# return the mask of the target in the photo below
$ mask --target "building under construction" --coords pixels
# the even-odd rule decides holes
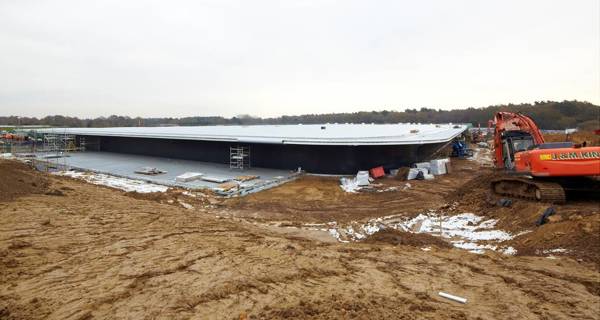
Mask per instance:
[[[37,131],[44,136],[44,145],[51,149],[70,148],[81,150],[141,155],[173,159],[181,159],[226,164],[231,169],[244,169],[252,167],[294,170],[300,168],[306,172],[332,174],[353,174],[358,171],[380,166],[387,168],[396,168],[431,158],[452,140],[467,129],[465,125],[442,124],[325,124],[321,125],[276,125],[230,126],[168,127],[74,128],[44,129]]]

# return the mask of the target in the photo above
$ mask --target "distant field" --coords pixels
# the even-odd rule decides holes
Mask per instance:
[[[553,142],[572,141],[575,143],[580,143],[587,142],[587,145],[600,146],[600,135],[596,135],[592,132],[588,131],[581,131],[573,134],[567,135],[563,133],[559,134],[544,134],[544,138],[546,142]]]

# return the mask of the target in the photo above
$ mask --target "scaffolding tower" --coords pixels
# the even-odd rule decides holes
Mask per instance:
[[[40,154],[39,158],[32,159],[32,164],[39,170],[47,171],[68,170],[67,160],[68,152],[85,151],[86,147],[86,142],[84,137],[78,137],[72,134],[62,133],[41,133],[41,149],[34,145],[34,152],[39,152]],[[38,140],[36,134],[36,140]]]
[[[230,169],[237,169],[242,170],[247,169],[251,167],[250,158],[250,146],[230,146]]]
[[[85,151],[86,143],[84,137],[80,137],[78,141],[75,135],[69,134],[52,133],[48,133],[43,135],[43,145],[41,151],[51,153],[56,153],[58,154],[66,152]]]

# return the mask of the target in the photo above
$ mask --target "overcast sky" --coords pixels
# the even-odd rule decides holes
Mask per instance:
[[[260,116],[431,107],[447,109],[496,104],[571,99],[600,103],[600,0],[483,1],[350,1],[346,0],[162,1],[0,0],[0,115],[42,116],[52,114],[91,117],[114,114],[134,116],[191,116],[252,114]]]

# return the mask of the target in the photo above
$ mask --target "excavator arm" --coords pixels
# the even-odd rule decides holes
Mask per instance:
[[[533,120],[527,116],[519,113],[505,112],[497,112],[492,123],[495,125],[494,140],[494,144],[495,166],[498,168],[512,168],[512,163],[514,160],[514,152],[523,151],[522,149],[514,150],[515,146],[510,144],[507,140],[506,137],[509,133],[515,137],[521,137],[521,141],[525,138],[532,141],[532,144],[537,145],[543,144],[545,141],[539,129]]]

